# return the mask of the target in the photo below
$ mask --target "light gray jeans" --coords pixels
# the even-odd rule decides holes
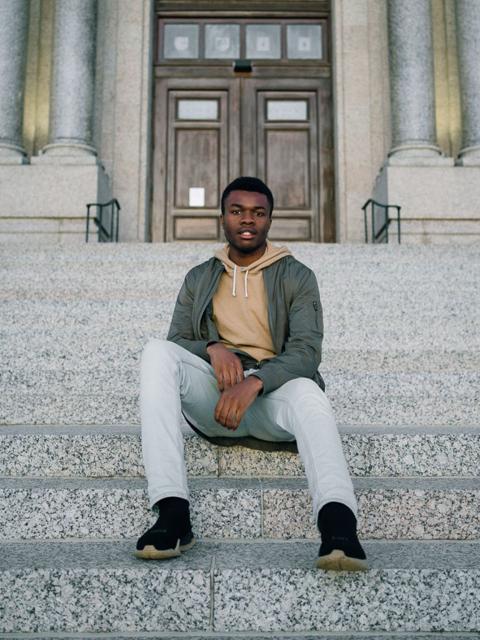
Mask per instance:
[[[190,422],[207,436],[239,437],[250,436],[269,441],[297,441],[298,451],[304,466],[313,503],[313,515],[316,521],[318,513],[324,504],[332,501],[344,503],[357,515],[357,503],[331,406],[324,392],[309,378],[300,378],[291,380],[272,392],[258,397],[246,412],[237,430],[229,430],[214,420],[214,410],[220,396],[213,370],[210,364],[176,344],[165,340],[151,339],[144,348],[141,361],[140,405],[142,429],[142,448],[150,505],[165,497],[176,496],[189,500],[184,451],[182,411]]]

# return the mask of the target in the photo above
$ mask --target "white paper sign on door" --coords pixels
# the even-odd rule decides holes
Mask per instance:
[[[205,189],[200,187],[190,187],[189,190],[189,207],[205,207]]]

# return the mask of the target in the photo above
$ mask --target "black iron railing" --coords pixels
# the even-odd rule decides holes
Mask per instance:
[[[398,243],[401,243],[401,234],[400,213],[401,207],[397,205],[388,205],[380,203],[370,198],[362,207],[364,214],[365,236],[365,242],[378,243],[388,243],[389,239],[389,224],[396,221],[397,225],[397,231]],[[369,234],[368,215],[367,210],[370,206],[370,232]],[[390,217],[389,213],[390,210],[394,210],[397,214]]]
[[[86,234],[86,242],[89,242],[89,234],[90,220],[92,219],[98,230],[98,242],[118,242],[119,228],[119,212],[121,208],[117,199],[113,199],[106,203],[90,203],[86,205],[87,209]],[[91,209],[96,209],[96,215],[91,214]]]

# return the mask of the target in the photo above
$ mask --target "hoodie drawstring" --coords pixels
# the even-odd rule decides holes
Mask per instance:
[[[233,269],[233,273],[232,296],[236,297],[237,275],[237,265],[235,265]],[[245,274],[244,279],[244,297],[248,299],[248,269],[245,269],[244,274]],[[239,270],[243,271],[243,269]]]
[[[235,264],[233,272],[233,281],[232,292],[232,296],[236,297],[236,281],[237,271],[237,267]]]

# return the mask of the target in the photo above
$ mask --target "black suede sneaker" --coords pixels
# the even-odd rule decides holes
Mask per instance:
[[[142,535],[137,542],[135,555],[139,558],[151,560],[159,560],[180,556],[182,551],[190,549],[196,543],[191,527],[188,501],[181,498],[171,497],[159,501],[156,505],[159,512],[159,516],[155,524]]]
[[[326,570],[336,570],[359,571],[368,569],[365,553],[358,539],[356,531],[356,519],[352,511],[345,504],[332,502],[326,504],[320,511],[318,518],[318,525],[322,540],[319,552],[319,556],[316,563],[317,567]]]

